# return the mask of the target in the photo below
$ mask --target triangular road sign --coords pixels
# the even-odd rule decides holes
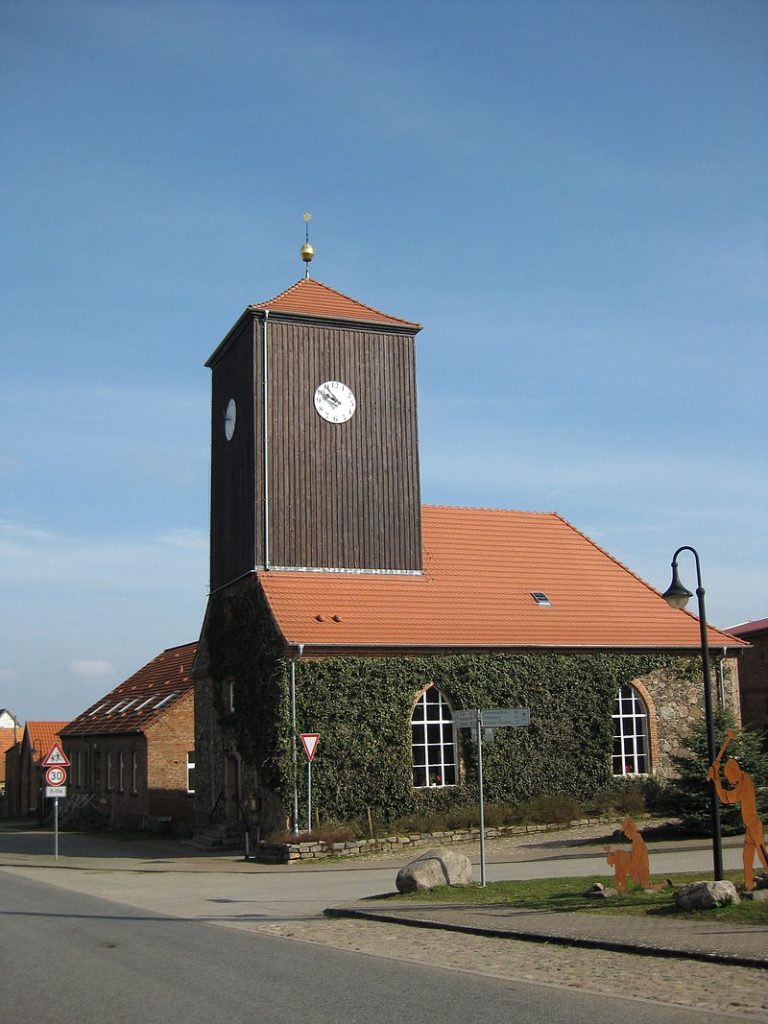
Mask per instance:
[[[300,737],[309,761],[311,762],[314,756],[320,735],[316,733],[310,733],[301,735]]]
[[[57,742],[54,742],[52,747],[42,762],[42,766],[47,768],[52,766],[69,767],[71,763],[66,756]]]

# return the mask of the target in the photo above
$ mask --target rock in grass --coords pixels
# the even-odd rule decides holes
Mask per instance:
[[[587,898],[592,899],[608,899],[618,895],[617,889],[610,887],[606,887],[598,881],[582,894]]]
[[[679,909],[687,911],[712,908],[740,902],[739,896],[735,886],[731,881],[699,881],[683,886],[675,895],[675,904]]]
[[[403,893],[428,890],[442,885],[466,885],[472,882],[472,865],[467,856],[453,849],[445,848],[437,848],[427,851],[399,870],[396,880],[396,885],[399,892]]]

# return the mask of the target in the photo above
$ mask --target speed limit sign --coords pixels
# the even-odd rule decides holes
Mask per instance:
[[[66,770],[62,767],[56,766],[51,766],[46,771],[46,781],[49,786],[61,786],[66,782],[67,776]]]

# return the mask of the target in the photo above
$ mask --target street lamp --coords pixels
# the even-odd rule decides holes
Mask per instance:
[[[683,609],[693,595],[681,582],[678,573],[678,555],[683,551],[690,551],[695,559],[697,578],[697,595],[701,643],[701,653],[704,681],[704,697],[709,765],[714,764],[716,752],[710,682],[710,671],[706,616],[699,555],[693,547],[685,545],[677,549],[672,560],[672,581],[668,589],[662,596],[672,608]],[[714,781],[710,780],[708,784],[709,788],[714,870],[715,880],[722,880],[724,876],[719,808],[719,803]]]

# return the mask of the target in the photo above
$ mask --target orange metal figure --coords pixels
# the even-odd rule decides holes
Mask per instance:
[[[768,871],[768,855],[766,851],[763,824],[757,811],[754,781],[750,775],[742,770],[737,760],[732,757],[728,759],[723,769],[726,780],[730,788],[725,789],[720,778],[720,768],[723,755],[728,745],[735,737],[735,733],[729,729],[722,747],[713,764],[708,771],[708,780],[713,781],[719,798],[723,803],[732,804],[741,803],[741,813],[746,832],[743,849],[743,861],[745,888],[748,892],[755,888],[753,873],[754,856],[756,852]]]
[[[647,847],[633,819],[628,816],[624,821],[622,826],[624,834],[632,843],[631,851],[606,847],[608,864],[614,868],[614,880],[617,891],[622,894],[626,893],[628,877],[633,880],[644,889],[650,889],[649,862]]]

